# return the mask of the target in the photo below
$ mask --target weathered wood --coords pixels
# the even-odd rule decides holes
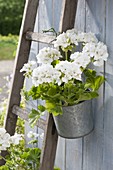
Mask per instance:
[[[59,31],[61,32],[65,32],[67,29],[71,29],[74,28],[75,19],[77,7],[78,0],[63,0],[62,7],[62,11],[60,23],[60,27]]]
[[[42,154],[40,166],[39,170],[53,170],[56,150],[57,146],[58,135],[56,129],[52,115],[49,114],[48,117],[48,123],[46,128],[45,137],[43,148],[43,152]]]
[[[103,170],[102,166],[103,162],[103,144],[104,138],[103,127],[103,122],[104,118],[103,113],[103,109],[104,105],[103,101],[104,93],[104,84],[99,91],[99,96],[98,98],[93,100],[92,113],[93,111],[94,117],[94,125],[95,127],[93,132],[89,135],[85,137],[84,136],[83,147],[83,170],[98,170],[102,169]],[[86,3],[86,32],[90,32],[90,31],[96,34],[101,41],[104,41],[105,37],[105,18],[102,16],[105,16],[105,1],[101,0],[100,1],[96,0],[95,1],[91,0],[87,0]],[[104,72],[104,68],[103,66],[101,67],[96,67],[94,68],[98,71],[96,72]]]
[[[75,28],[79,31],[85,32],[83,31],[85,31],[85,27],[86,15],[85,16],[86,12],[86,8],[85,10],[86,2],[85,0],[79,0],[78,2],[76,16]]]
[[[43,43],[52,44],[53,44],[53,40],[54,41],[56,37],[54,36],[44,34],[35,32],[27,32],[26,35],[26,39],[29,40],[30,40]]]
[[[57,150],[56,155],[55,162],[55,166],[60,168],[61,170],[65,170],[66,164],[66,142],[65,138],[59,137],[58,140]]]
[[[20,95],[20,91],[22,88],[24,80],[23,74],[19,72],[21,71],[20,70],[24,64],[25,63],[28,61],[29,54],[30,50],[31,42],[26,40],[26,35],[24,34],[28,31],[33,31],[36,17],[37,9],[39,2],[39,0],[27,0],[26,3],[24,13],[21,30],[20,32],[20,36],[19,43],[16,56],[15,65],[14,69],[13,78],[12,88],[10,93],[9,102],[7,110],[7,114],[5,122],[5,128],[10,135],[13,135],[15,131],[16,123],[17,119],[17,115],[13,114],[12,111],[13,105],[18,105],[20,104],[20,100],[21,96]]]
[[[42,158],[40,170],[53,170],[54,161],[56,152],[56,146],[54,145],[57,145],[56,140],[58,140],[58,135],[54,138],[52,137],[51,128],[50,129],[52,123],[54,125],[55,130],[54,128],[55,134],[57,134],[56,130],[53,119],[50,118],[52,118],[50,114],[50,117],[48,123],[49,124],[49,121],[51,120],[50,128],[49,126],[48,124],[47,131],[47,132],[46,136],[49,136],[49,140],[47,137],[46,138],[43,151],[42,156]],[[64,0],[63,2],[64,12],[63,10],[62,16],[60,22],[61,26],[60,24],[60,30],[61,32],[65,31],[70,28],[73,28],[74,26],[76,11],[77,4],[76,4],[75,0],[72,1],[72,0],[70,2],[67,0],[66,0],[64,4]],[[51,147],[49,144],[51,144],[53,148],[52,152],[51,150],[52,149]],[[71,13],[73,10],[73,14]],[[70,17],[72,18],[67,18]],[[74,4],[74,8],[73,6]],[[67,9],[68,7],[68,11]],[[52,141],[52,144],[51,143]],[[53,144],[54,143],[56,144]],[[64,168],[65,170],[65,167]]]
[[[64,169],[75,170],[82,170],[82,139],[74,139],[72,140],[66,140],[66,162],[65,166],[66,168]],[[72,163],[69,163],[70,162]]]
[[[105,33],[106,39],[106,43],[108,47],[109,53],[110,54],[108,60],[105,64],[105,75],[107,79],[107,80],[105,83],[105,90],[104,107],[104,123],[103,121],[104,128],[104,132],[103,155],[103,165],[102,170],[109,170],[113,169],[113,33],[112,35],[113,29],[113,22],[112,18],[113,14],[112,5],[113,7],[113,1],[107,0],[106,1],[106,35]]]
[[[28,116],[29,112],[24,109],[23,109],[18,106],[14,105],[12,111],[12,113],[18,116],[24,120],[29,121],[29,117]],[[42,129],[45,130],[45,128],[47,124],[47,122],[43,119],[41,118],[37,121],[36,126],[37,126]]]
[[[83,170],[83,138],[79,138],[79,139],[66,140],[65,145],[66,145],[65,148],[65,152],[66,156],[65,161],[65,169],[63,170]],[[78,1],[77,10],[75,24],[75,28],[79,31],[85,31],[85,0],[80,0]]]

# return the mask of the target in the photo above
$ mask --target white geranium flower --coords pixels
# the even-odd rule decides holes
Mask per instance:
[[[103,64],[103,60],[98,60],[92,63],[96,66],[102,66]]]
[[[101,60],[107,61],[108,56],[107,47],[103,42],[99,42],[96,47],[96,56],[95,54],[94,59],[98,61],[98,60],[103,59]]]
[[[23,67],[20,71],[21,72],[25,72],[25,75],[29,77],[30,76],[31,76],[33,70],[35,70],[33,69],[37,67],[37,63],[34,61],[28,61],[28,63],[25,63]]]
[[[0,136],[0,144],[4,145],[3,144],[5,145],[6,143],[6,147],[8,145],[9,147],[10,139],[10,135],[8,133],[4,133],[4,135],[2,136]]]
[[[0,145],[4,148],[9,148],[11,144],[10,141],[11,140],[6,140],[8,141],[4,140],[4,141],[5,142]]]
[[[10,134],[8,134],[4,128],[0,128],[0,153],[1,151],[1,150],[5,150],[9,147],[10,147],[11,142],[10,139],[11,138]]]
[[[1,150],[5,150],[10,147],[11,144],[17,144],[15,145],[19,144],[19,141],[22,140],[22,135],[18,134],[13,135],[15,136],[10,136],[10,134],[6,132],[7,131],[3,128],[0,128],[0,153],[1,151]]]
[[[67,36],[70,40],[71,44],[79,45],[78,44],[78,33],[76,29],[71,29],[66,31]]]
[[[0,145],[0,154],[2,150],[3,151],[7,150],[7,147],[6,147],[2,145]]]
[[[22,136],[24,135],[15,133],[15,135],[13,136],[11,136],[10,140],[12,144],[18,145],[20,141],[21,139],[22,141]]]
[[[51,64],[54,60],[58,60],[59,58],[63,58],[62,57],[59,51],[56,49],[48,47],[44,47],[44,48],[40,50],[38,55],[36,56],[38,60],[39,63],[46,64]]]
[[[83,54],[84,53],[88,55],[92,58],[93,56],[94,60],[93,64],[97,66],[99,66],[103,65],[103,61],[107,61],[108,56],[107,47],[104,43],[100,42],[96,43],[98,44],[94,43],[88,43],[84,46],[83,50]]]
[[[44,133],[42,133],[41,135],[40,133],[40,137],[43,141],[44,137]]]
[[[95,43],[89,42],[91,43],[87,43],[83,48],[83,53],[85,53],[91,57],[94,57],[96,54],[96,48],[97,44]]]
[[[36,133],[32,131],[30,131],[27,135],[28,138],[35,138],[39,137],[39,134]]]
[[[76,45],[78,45],[78,34],[76,30],[74,29],[70,30],[67,30],[65,34],[64,32],[58,36],[57,37],[55,43],[54,41],[54,46],[55,48],[59,47],[66,48],[73,44]]]
[[[61,74],[61,73],[54,68],[53,67],[52,65],[44,64],[39,67],[33,70],[32,79],[32,81],[35,86],[39,86],[40,84],[47,83],[56,82],[58,81]]]
[[[55,42],[54,40],[54,47],[56,48],[61,46],[61,47],[65,48],[69,46],[70,46],[70,40],[66,33],[63,32],[63,33],[58,36],[57,37]]]
[[[86,33],[82,32],[78,34],[78,42],[82,42],[87,43],[91,42],[96,43],[98,42],[98,40],[94,34],[94,33],[89,32],[91,33]]]
[[[58,64],[57,64],[55,68],[62,73],[61,82],[65,82],[66,83],[70,80],[74,78],[74,79],[81,80],[81,75],[82,73],[79,66],[73,62],[72,63],[67,61],[62,61]]]
[[[1,151],[5,151],[7,149],[1,145],[0,146],[0,154],[1,152]]]
[[[90,56],[88,55],[86,54],[88,53],[76,52],[73,54],[71,54],[70,59],[74,61],[74,63],[80,67],[82,66],[83,68],[87,68],[86,67],[90,62]]]
[[[6,132],[7,131],[3,128],[0,128],[0,136],[3,136]]]

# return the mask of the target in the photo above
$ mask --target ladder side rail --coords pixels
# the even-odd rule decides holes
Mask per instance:
[[[15,65],[13,75],[13,79],[12,86],[9,98],[8,108],[7,109],[7,113],[5,121],[5,128],[10,135],[13,135],[15,132],[16,123],[17,119],[17,115],[13,114],[12,111],[13,105],[19,105],[20,103],[21,95],[20,97],[20,92],[23,86],[24,81],[24,77],[22,73],[20,73],[20,70],[24,64],[28,61],[31,44],[31,42],[26,40],[26,32],[29,31],[33,31],[34,29],[35,22],[37,11],[38,6],[39,4],[39,0],[26,0],[25,8],[23,18],[20,34],[19,44],[17,50],[16,58],[15,61]]]
[[[60,32],[64,32],[68,29],[70,29],[74,28],[76,14],[77,8],[78,0],[63,0],[62,6],[62,10],[59,29]]]
[[[44,138],[45,138],[43,145],[41,159],[40,163],[40,167],[39,170],[53,170],[55,157],[56,155],[56,151],[58,139],[58,135],[55,125],[52,114],[48,114],[47,121],[48,123],[45,130],[45,134]]]

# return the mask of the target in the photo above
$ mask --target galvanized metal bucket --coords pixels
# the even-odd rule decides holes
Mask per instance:
[[[54,119],[58,133],[61,137],[72,139],[73,138],[79,138],[89,134],[93,129],[94,128],[93,123],[93,115],[91,109],[92,101],[90,100],[82,102],[79,104],[71,106],[63,107],[63,114],[61,115],[55,116]]]

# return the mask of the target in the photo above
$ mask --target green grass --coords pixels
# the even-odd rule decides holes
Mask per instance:
[[[8,36],[4,36],[0,35],[0,60],[11,60],[15,58],[15,53],[17,48],[18,36],[17,35],[13,35],[9,34]]]

